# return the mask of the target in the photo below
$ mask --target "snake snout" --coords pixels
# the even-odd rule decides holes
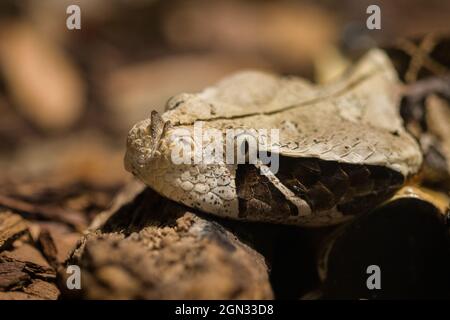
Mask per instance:
[[[125,169],[134,174],[139,168],[143,168],[150,161],[158,147],[162,135],[165,127],[169,122],[164,122],[160,115],[156,111],[152,111],[150,119],[144,120],[136,124],[130,131],[127,138],[127,149],[125,157]]]

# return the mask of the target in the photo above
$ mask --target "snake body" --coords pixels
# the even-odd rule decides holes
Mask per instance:
[[[397,75],[386,55],[381,50],[372,50],[341,79],[331,85],[315,86],[300,78],[282,77],[256,71],[238,73],[197,94],[180,94],[169,100],[163,115],[153,112],[151,118],[139,122],[131,129],[127,139],[126,168],[145,183],[165,197],[204,212],[236,219],[313,226],[336,224],[351,218],[356,214],[372,208],[392,195],[408,177],[417,173],[422,161],[421,151],[417,143],[405,130],[398,111],[399,100]],[[279,141],[274,149],[273,143],[265,145],[266,151],[277,152],[279,156],[279,171],[274,173],[261,174],[264,164],[193,163],[187,164],[174,164],[171,155],[175,147],[176,132],[194,133],[194,125],[200,123],[206,129],[216,129],[224,136],[227,129],[279,129]],[[211,140],[203,140],[207,148]]]

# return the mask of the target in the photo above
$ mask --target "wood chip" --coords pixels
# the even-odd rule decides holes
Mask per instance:
[[[150,189],[146,189],[135,195],[134,201],[123,206],[110,216],[102,227],[84,238],[81,245],[75,252],[70,263],[80,265],[82,269],[82,288],[84,298],[103,299],[271,299],[273,295],[268,277],[268,270],[263,257],[258,253],[243,243],[234,235],[219,224],[186,211],[184,207],[162,198]]]
[[[54,241],[49,231],[47,230],[43,230],[40,234],[39,239],[39,243],[42,249],[43,253],[49,262],[52,267],[57,271],[60,264],[58,260],[58,252]]]
[[[82,233],[74,232],[65,225],[60,223],[45,222],[40,224],[40,230],[35,242],[39,243],[41,249],[43,253],[55,269],[62,266],[76,246],[77,242],[82,238]]]
[[[59,297],[60,292],[56,286],[55,284],[46,282],[38,279],[35,279],[31,284],[25,288],[24,287],[24,292],[31,295],[36,296],[43,299],[51,300],[55,300]]]
[[[4,291],[8,289],[22,285],[30,280],[30,275],[24,272],[25,264],[26,263],[13,260],[4,260],[0,257],[0,291]]]
[[[9,292],[0,292],[0,300],[43,300],[37,296],[24,293],[25,292],[15,291],[11,291]]]
[[[16,239],[26,232],[27,232],[28,228],[26,223],[19,215],[8,212],[0,212],[0,252],[12,243]]]
[[[6,207],[8,208],[36,218],[43,218],[51,220],[61,221],[70,224],[76,228],[81,230],[85,227],[87,223],[86,219],[82,213],[72,210],[66,209],[56,206],[50,206],[46,205],[34,204],[10,197],[4,195],[0,195],[0,206]]]
[[[38,249],[31,245],[27,243],[25,243],[11,251],[7,251],[2,254],[3,256],[19,261],[27,263],[31,263],[41,267],[44,269],[50,269],[50,265]]]

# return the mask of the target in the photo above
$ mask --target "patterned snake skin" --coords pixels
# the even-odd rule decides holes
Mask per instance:
[[[281,157],[280,170],[276,175],[280,181],[298,196],[306,201],[313,211],[324,211],[336,208],[345,215],[352,215],[370,208],[388,198],[403,185],[404,179],[402,175],[392,170],[377,166],[347,164],[311,158],[296,159],[287,157]],[[292,203],[284,201],[283,193],[273,187],[264,175],[260,175],[258,169],[254,166],[247,164],[238,167],[236,178],[239,201],[239,218],[246,218],[253,215],[260,216],[277,214],[282,217],[297,215],[296,208]]]
[[[126,168],[145,183],[165,197],[207,213],[235,219],[313,226],[336,224],[372,208],[392,195],[407,179],[418,171],[423,159],[418,144],[405,130],[399,114],[399,82],[390,61],[382,51],[374,49],[338,82],[324,86],[315,86],[302,79],[290,77],[281,77],[259,72],[244,72],[232,76],[198,94],[181,94],[169,100],[164,115],[153,112],[151,118],[139,122],[131,129],[127,141]],[[279,171],[261,176],[261,170],[268,168],[261,164],[195,163],[175,164],[171,158],[180,136],[180,129],[187,135],[195,135],[194,126],[201,123],[204,129],[214,129],[224,136],[227,129],[279,129],[279,141],[276,145],[279,158]],[[207,149],[212,141],[202,136],[202,148]],[[269,152],[275,151],[273,143],[262,146]]]

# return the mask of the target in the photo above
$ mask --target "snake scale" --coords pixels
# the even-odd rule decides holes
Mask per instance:
[[[405,129],[399,113],[400,85],[396,72],[386,54],[382,50],[372,49],[337,82],[320,86],[314,85],[303,79],[294,77],[281,77],[267,73],[252,71],[241,72],[227,78],[197,94],[181,94],[169,99],[163,115],[153,112],[150,118],[137,123],[130,131],[127,139],[126,168],[146,184],[165,197],[200,211],[228,218],[309,226],[320,226],[340,223],[374,207],[393,195],[409,178],[418,172],[422,162],[422,154],[417,142]],[[262,175],[262,165],[251,163],[199,163],[175,164],[170,156],[175,147],[174,133],[181,129],[194,135],[194,125],[200,123],[206,129],[217,129],[224,135],[227,129],[279,129],[279,141],[275,149],[273,144],[265,144],[266,151],[276,152],[279,157],[279,171]]]

